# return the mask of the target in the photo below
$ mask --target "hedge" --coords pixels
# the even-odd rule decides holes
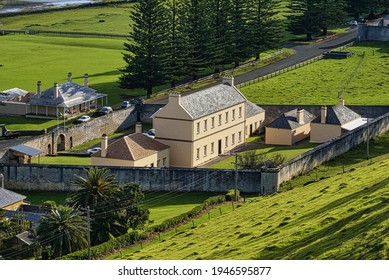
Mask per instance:
[[[160,233],[186,222],[190,220],[198,215],[203,211],[213,206],[217,205],[226,201],[226,195],[217,195],[219,196],[214,196],[207,199],[200,205],[195,207],[191,210],[187,212],[172,218],[166,220],[159,225],[155,225],[141,232],[137,231],[133,231],[125,234],[116,238],[95,246],[91,247],[91,259],[97,259],[101,257],[114,252],[117,250],[125,248],[149,237],[154,233]],[[87,249],[83,249],[69,254],[58,259],[67,260],[84,260],[88,259],[88,254]]]

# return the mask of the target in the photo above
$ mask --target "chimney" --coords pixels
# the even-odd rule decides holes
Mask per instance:
[[[142,124],[139,122],[137,122],[135,128],[135,133],[142,133]]]
[[[304,109],[297,109],[297,121],[299,124],[303,124],[305,123],[304,120]]]
[[[101,157],[104,157],[104,159],[107,155],[108,142],[108,138],[106,134],[104,134],[102,135],[101,144]]]
[[[343,105],[345,105],[345,103],[344,99],[339,99],[339,105],[345,106]]]
[[[88,79],[89,77],[87,73],[85,74],[84,75],[84,87],[88,87]]]
[[[54,85],[54,99],[57,99],[59,95],[59,86],[57,82],[55,82]]]
[[[322,124],[326,123],[327,112],[327,108],[326,106],[322,106],[321,109],[321,123],[324,123]]]
[[[68,82],[72,82],[72,74],[70,71],[68,74]]]
[[[168,103],[173,104],[180,104],[181,95],[179,94],[169,94],[169,96]]]
[[[225,84],[229,84],[230,86],[234,86],[234,77],[232,76],[228,77],[223,77],[222,83]]]
[[[39,98],[41,94],[41,81],[38,81],[37,84],[37,94]]]

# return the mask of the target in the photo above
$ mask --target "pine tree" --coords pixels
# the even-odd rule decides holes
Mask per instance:
[[[166,37],[166,11],[162,0],[140,0],[134,7],[130,17],[133,22],[133,30],[124,46],[125,53],[123,53],[123,58],[126,63],[125,68],[120,70],[122,74],[119,80],[121,88],[144,88],[147,92],[147,99],[151,96],[153,86],[158,85],[164,82],[165,78],[163,70],[163,43]]]
[[[250,31],[250,43],[252,51],[252,55],[257,59],[259,59],[260,55],[263,51],[276,48],[280,46],[283,39],[283,25],[281,20],[278,16],[277,18],[280,1],[278,0],[251,0],[250,3],[249,29]]]
[[[315,13],[314,4],[314,0],[292,0],[289,6],[292,13],[288,17],[290,21],[289,25],[289,29],[292,33],[297,35],[300,34],[305,34],[308,41],[312,40],[312,35],[320,30],[315,19],[316,14]]]
[[[231,11],[231,16],[232,24],[231,28],[232,44],[231,52],[232,60],[234,63],[235,67],[239,66],[240,62],[248,58],[249,54],[249,43],[248,39],[249,35],[247,23],[248,10],[248,6],[249,2],[244,0],[232,0]]]
[[[183,0],[180,4],[179,24],[182,29],[185,42],[185,48],[187,52],[187,58],[185,62],[188,72],[192,77],[193,80],[197,79],[200,69],[210,66],[212,57],[210,50],[210,34],[211,34],[209,22],[209,13],[206,0]]]
[[[322,35],[327,36],[328,32],[328,28],[338,25],[343,23],[346,17],[346,10],[347,6],[344,0],[316,0],[315,6],[315,20],[317,21],[317,25],[322,31]]]

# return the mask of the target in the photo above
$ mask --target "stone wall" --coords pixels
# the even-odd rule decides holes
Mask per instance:
[[[371,26],[364,24],[359,24],[358,27],[358,40],[361,41],[389,41],[389,27],[387,26]]]
[[[144,191],[198,191],[225,192],[235,187],[235,174],[233,170],[197,169],[149,168],[109,167],[110,173],[115,175],[119,183],[134,182],[141,184]],[[84,176],[84,171],[85,167],[77,166],[45,165],[5,165],[0,167],[0,172],[5,175],[6,188],[18,190],[68,191],[75,190],[71,182],[75,179],[75,175]],[[263,194],[260,187],[261,181],[261,173],[257,171],[239,171],[238,178],[238,188],[241,192],[250,193]]]

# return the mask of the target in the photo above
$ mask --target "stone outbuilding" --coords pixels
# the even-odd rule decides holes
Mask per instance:
[[[283,114],[266,126],[265,143],[271,145],[292,145],[295,143],[305,139],[309,137],[311,129],[311,122],[315,117],[314,115],[307,111],[303,109],[295,109],[290,111]]]

